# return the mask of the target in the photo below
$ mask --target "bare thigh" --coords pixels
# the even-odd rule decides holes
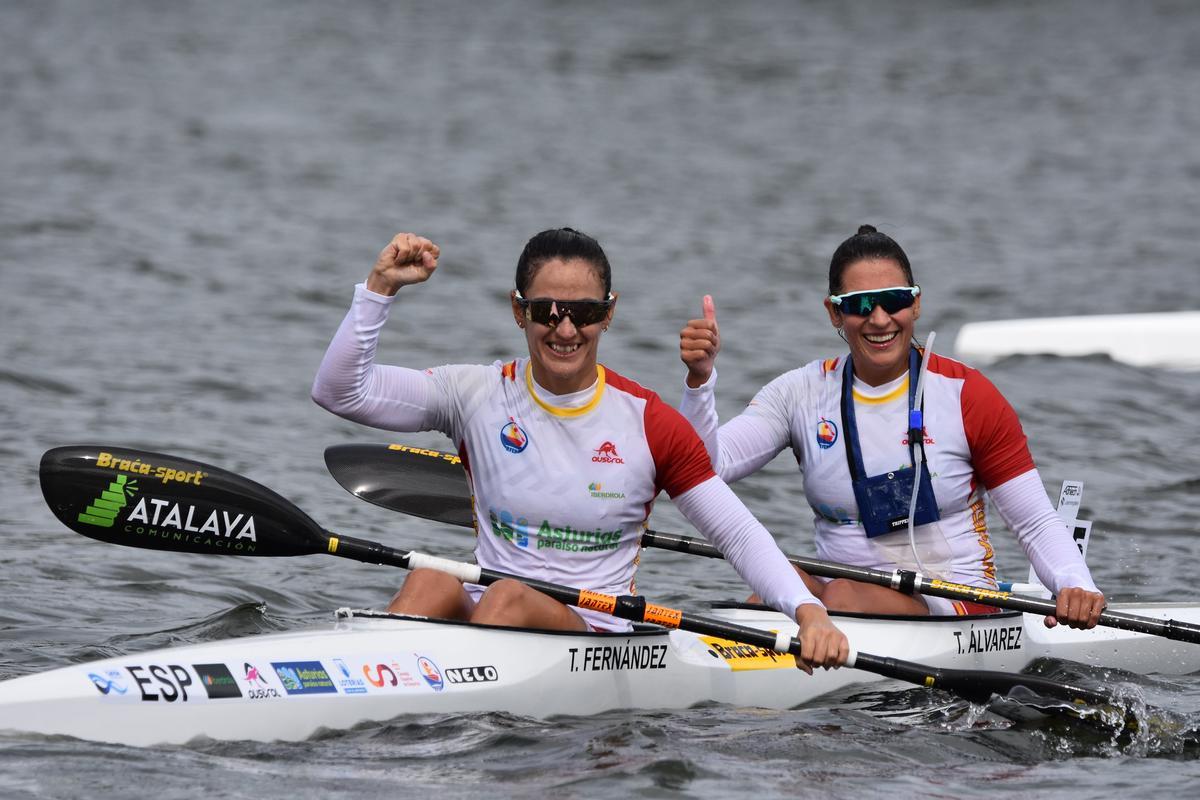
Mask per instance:
[[[408,576],[388,607],[389,612],[444,619],[469,620],[476,607],[473,601],[458,579],[440,571],[429,569],[416,569]]]
[[[921,599],[881,586],[845,579],[836,579],[826,584],[820,598],[829,610],[861,613],[924,616],[929,614],[929,609]]]
[[[524,627],[554,630],[568,630],[585,631],[589,628],[581,617],[564,604],[518,581],[502,580],[488,587],[483,594],[470,618],[471,622],[512,627]]]
[[[881,586],[845,579],[837,579],[827,582],[820,581],[799,568],[795,568],[812,594],[819,599],[829,610],[859,613],[886,614],[921,616],[929,615],[929,609],[921,599]],[[747,602],[762,602],[758,595],[752,595]]]

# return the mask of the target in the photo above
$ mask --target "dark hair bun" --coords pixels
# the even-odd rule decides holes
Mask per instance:
[[[877,259],[894,261],[904,273],[905,279],[910,286],[915,282],[907,255],[894,240],[871,225],[864,224],[859,227],[857,233],[844,241],[834,253],[830,263],[829,278],[829,294],[840,294],[842,289],[842,277],[845,270],[857,261]]]

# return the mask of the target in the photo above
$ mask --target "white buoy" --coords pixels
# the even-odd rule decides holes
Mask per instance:
[[[1024,319],[968,323],[958,333],[955,348],[958,357],[970,362],[988,362],[1011,355],[1045,354],[1068,357],[1104,354],[1117,361],[1137,366],[1154,366],[1180,370],[1200,370],[1200,311],[1173,312]]]

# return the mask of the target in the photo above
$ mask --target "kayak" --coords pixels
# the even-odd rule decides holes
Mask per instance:
[[[1200,311],[1177,311],[1139,314],[1123,314],[1007,320],[967,323],[959,331],[955,345],[956,354],[964,360],[987,363],[1007,356],[1046,354],[1068,357],[1104,354],[1117,361],[1140,367],[1161,367],[1183,371],[1200,370],[1200,357],[1193,343],[1200,334]]]
[[[792,708],[849,685],[881,680],[878,675],[849,668],[804,675],[790,655],[687,631],[641,626],[628,633],[571,633],[502,628],[342,608],[332,626],[180,646],[64,667],[0,682],[0,731],[61,736],[136,746],[186,743],[197,739],[269,741],[306,739],[323,730],[341,730],[410,714],[504,712],[539,718],[593,714],[620,709],[682,709],[709,702],[769,709]],[[1043,656],[1138,673],[1185,674],[1200,669],[1200,646],[1108,627],[1084,631],[1044,627],[1040,616],[1010,612],[990,615],[953,617],[884,617],[834,613],[852,646],[936,666],[1016,672]],[[712,616],[763,630],[796,633],[796,624],[781,614],[755,606],[732,605],[715,608]],[[1200,605],[1164,604],[1114,604],[1112,608],[1156,618],[1200,622]]]
[[[130,745],[179,744],[197,740],[303,740],[325,730],[341,730],[412,714],[503,712],[527,716],[586,715],[621,709],[680,709],[706,703],[773,709],[791,708],[853,684],[889,679],[948,691],[971,702],[1016,705],[1020,711],[1074,717],[1079,709],[1127,706],[1114,694],[1019,672],[1041,657],[1065,659],[1142,673],[1188,673],[1200,668],[1200,606],[1184,604],[1131,605],[1104,612],[1095,630],[1044,629],[1037,599],[1024,598],[1016,610],[996,615],[932,618],[836,614],[851,646],[846,668],[807,676],[795,667],[802,646],[794,620],[763,607],[722,606],[710,617],[657,605],[640,596],[614,596],[510,574],[328,531],[279,494],[236,474],[188,459],[133,449],[79,445],[54,448],[43,455],[38,475],[48,507],[65,526],[92,539],[124,546],[230,557],[328,556],[404,569],[437,569],[464,582],[485,585],[515,579],[567,605],[600,611],[636,624],[629,633],[582,633],[503,628],[359,610],[339,610],[333,626],[175,647],[74,665],[0,682],[0,731],[65,736]],[[1002,606],[1019,600],[1008,593],[946,584],[939,589]],[[416,495],[428,506],[457,506],[460,496],[444,486]],[[911,591],[942,583],[897,572],[895,589]],[[1139,724],[1125,708],[1110,727],[1118,730]],[[684,550],[714,557],[694,543],[675,536]]]

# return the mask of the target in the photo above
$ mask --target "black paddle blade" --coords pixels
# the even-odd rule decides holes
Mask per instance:
[[[42,456],[39,475],[43,494],[53,514],[71,530],[91,538],[119,545],[192,553],[244,556],[294,556],[326,551],[328,535],[309,517],[284,498],[264,486],[214,466],[174,456],[123,447],[75,445],[51,449]]]
[[[929,687],[949,691],[975,703],[985,703],[993,696],[1008,696],[1015,692],[1032,692],[1067,703],[1097,705],[1113,703],[1113,699],[1097,691],[1031,674],[933,667],[897,659],[859,653],[857,666],[890,677]]]
[[[470,490],[460,459],[452,454],[397,444],[345,444],[328,447],[323,454],[329,471],[341,486],[356,496],[382,507],[456,526],[474,527]]]
[[[1087,719],[1094,724],[1098,721],[1118,730],[1136,726],[1136,720],[1127,714],[1126,704],[1106,693],[1027,673],[1011,673],[995,671],[940,668],[889,658],[859,653],[857,666],[882,675],[950,692],[974,703],[1005,710],[1004,716],[1018,720],[1022,713],[1032,712],[1037,714]]]
[[[986,704],[989,711],[1016,722],[1036,722],[1047,717],[1061,718],[1073,722],[1081,722],[1108,735],[1135,733],[1140,725],[1137,716],[1128,707],[1109,702],[1101,703],[1088,703],[1080,701],[1070,701],[1040,693],[1023,685],[1018,685],[1002,696],[996,695]]]

